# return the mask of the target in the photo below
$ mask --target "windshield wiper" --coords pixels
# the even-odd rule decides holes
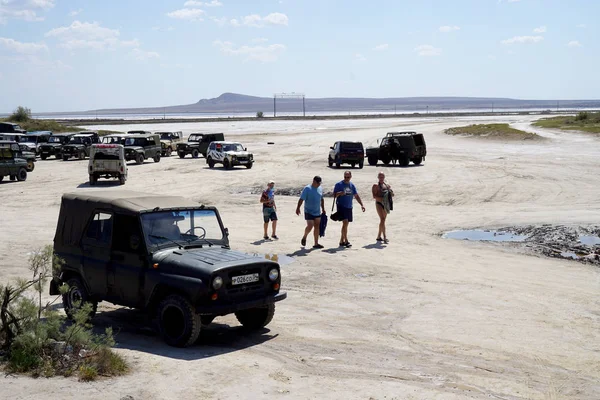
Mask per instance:
[[[186,246],[183,246],[179,243],[171,239],[164,236],[154,235],[149,235],[149,237],[160,239],[168,240],[169,241],[177,245],[180,250]]]
[[[209,246],[210,247],[215,246],[215,243],[214,243],[209,240],[205,238],[198,238],[196,239],[191,239],[186,242],[191,243],[185,246],[184,245],[184,249],[198,247],[202,248],[203,246],[203,244],[190,244],[193,242],[199,241],[201,240],[206,242]]]

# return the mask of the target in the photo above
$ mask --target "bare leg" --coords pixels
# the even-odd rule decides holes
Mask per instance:
[[[348,241],[347,234],[349,222],[348,220],[343,220],[341,234],[341,238],[340,242],[343,243],[349,242]]]
[[[275,236],[276,236],[276,230],[277,224],[277,220],[273,220],[272,223],[272,235]]]
[[[264,225],[264,237],[267,237],[268,235],[268,222],[265,222]]]
[[[307,237],[310,232],[313,228],[314,224],[314,220],[310,220],[305,222],[307,222],[307,227],[306,225],[305,232],[303,238],[303,240],[306,240]]]
[[[386,239],[386,230],[385,223],[387,215],[387,214],[382,206],[378,204],[376,204],[376,208],[378,215],[380,219],[378,234],[377,238],[381,238],[383,234],[383,239]]]
[[[320,230],[320,218],[318,218],[314,220],[314,233],[313,231],[314,237],[314,244],[318,246],[318,242]]]

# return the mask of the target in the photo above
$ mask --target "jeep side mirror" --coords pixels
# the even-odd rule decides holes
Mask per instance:
[[[226,238],[227,237],[229,236],[229,232],[228,228],[225,228],[224,230]]]
[[[334,150],[334,147],[332,146],[329,147],[331,148],[329,149]]]
[[[247,151],[247,148],[244,148],[244,151]]]

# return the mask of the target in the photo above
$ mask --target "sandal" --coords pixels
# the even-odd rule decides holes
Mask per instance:
[[[384,239],[384,243],[387,244],[389,243],[389,241],[386,237],[386,239]]]
[[[279,239],[277,235],[272,235],[272,239],[278,240]]]
[[[348,242],[346,242],[345,245],[346,248],[348,248],[352,247],[352,244]]]
[[[303,238],[301,240],[301,245],[304,246],[306,245],[306,240],[307,239]]]
[[[377,240],[376,241],[380,242],[384,240],[380,237],[379,237],[375,239]]]
[[[264,235],[263,238],[264,240],[268,240],[270,238],[266,235]]]
[[[313,246],[313,249],[320,249],[324,248],[324,246],[320,244],[317,244]]]

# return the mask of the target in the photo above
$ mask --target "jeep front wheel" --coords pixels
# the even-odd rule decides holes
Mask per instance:
[[[80,152],[79,152],[78,156],[79,160],[81,160],[85,159],[86,154],[84,153],[86,152],[82,151]]]
[[[69,160],[69,156],[63,155],[62,157],[63,161],[68,161]]]
[[[253,165],[253,162],[248,162],[250,163],[246,164],[246,168],[249,169],[251,169]]]
[[[153,161],[155,162],[159,162],[161,157],[160,154],[161,153],[158,153],[154,156]]]
[[[25,181],[27,178],[27,172],[26,168],[20,168],[17,174],[17,180],[20,181]]]
[[[142,154],[137,154],[136,158],[135,160],[136,164],[143,164],[144,162],[144,155]]]
[[[185,158],[186,153],[184,152],[178,152],[178,156],[181,158]]]
[[[231,168],[231,164],[227,158],[226,157],[223,161],[223,166],[225,169],[229,169]]]
[[[119,177],[119,181],[120,185],[124,185],[126,181],[125,175],[123,174],[122,173]]]
[[[161,335],[164,341],[169,345],[177,347],[187,347],[194,343],[198,338],[201,328],[201,320],[200,315],[195,313],[193,306],[186,299],[179,295],[173,294],[165,298],[158,306],[158,319]]]
[[[378,161],[377,157],[371,156],[370,157],[369,155],[368,160],[369,165],[373,166],[377,165],[377,161]]]
[[[416,157],[412,159],[413,163],[416,165],[420,165],[422,162],[422,157]]]
[[[40,157],[42,160],[46,160],[48,156],[47,154],[42,153],[40,156]]]
[[[333,161],[329,156],[328,158],[328,166],[331,167],[333,166]]]
[[[215,163],[213,159],[209,157],[207,160],[207,165],[208,163],[209,168],[214,168]]]
[[[90,297],[85,287],[79,278],[71,278],[65,283],[69,286],[67,292],[62,295],[63,306],[66,314],[69,319],[73,318],[75,312],[81,308],[83,304],[87,302],[91,303],[92,307],[90,314],[90,318],[93,318],[97,310],[97,302],[90,300]]]
[[[262,328],[269,324],[272,320],[274,316],[275,310],[275,304],[270,304],[266,306],[248,309],[236,312],[235,315],[238,320],[246,329],[255,330]]]
[[[34,170],[35,166],[35,165],[34,161],[29,160],[28,162],[27,160],[27,172],[32,172]]]
[[[199,151],[197,149],[193,149],[191,155],[192,153],[192,157],[194,158],[198,158],[199,156]]]

